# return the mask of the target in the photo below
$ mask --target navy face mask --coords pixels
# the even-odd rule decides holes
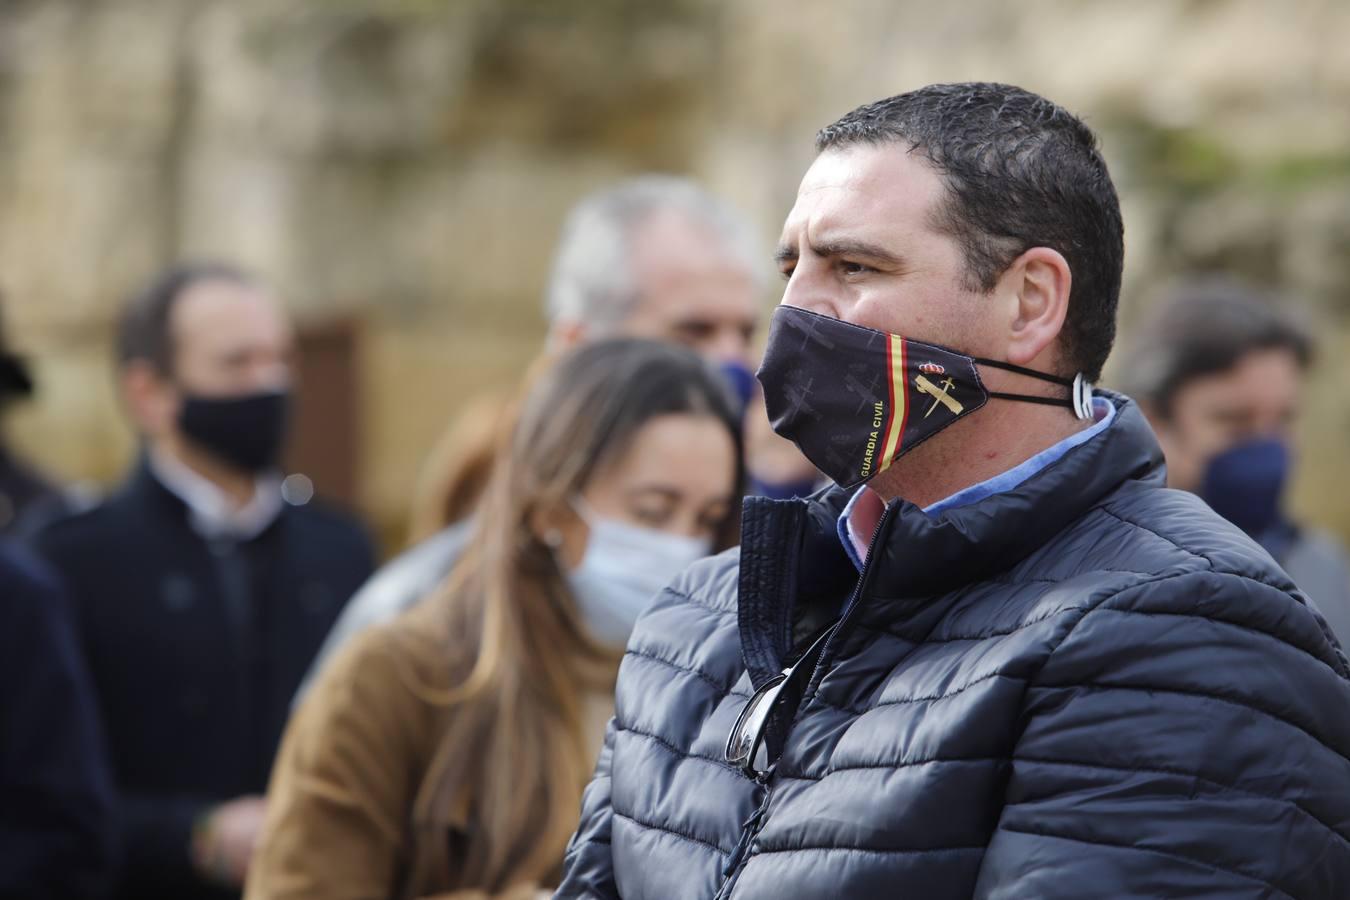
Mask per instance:
[[[737,360],[731,360],[720,363],[719,369],[737,404],[736,410],[743,415],[753,395],[755,387],[755,374],[743,363]]]
[[[1206,466],[1199,494],[1216,512],[1254,538],[1260,538],[1282,520],[1280,502],[1291,466],[1291,455],[1284,441],[1271,438],[1262,438],[1243,442],[1213,457]]]
[[[289,393],[273,391],[226,397],[207,397],[191,394],[184,395],[178,419],[179,427],[186,436],[220,460],[241,471],[253,474],[262,472],[275,466],[278,462],[286,434],[289,415]]]
[[[1080,375],[1068,380],[1007,363],[964,355],[951,349],[852,324],[795,307],[779,306],[773,315],[764,360],[757,375],[763,387],[767,410],[775,432],[795,443],[805,456],[825,475],[844,487],[853,487],[875,477],[899,458],[944,428],[982,408],[991,398],[1068,407],[1081,419],[1093,418],[1091,387]],[[980,379],[977,364],[1004,369],[1066,387],[1068,395],[1063,399],[988,391]]]

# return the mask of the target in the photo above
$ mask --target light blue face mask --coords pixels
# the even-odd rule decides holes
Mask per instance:
[[[597,514],[578,498],[573,505],[589,527],[587,546],[580,564],[566,575],[584,619],[594,637],[607,644],[625,647],[637,619],[659,592],[687,567],[711,552],[711,539],[694,538],[633,525]]]

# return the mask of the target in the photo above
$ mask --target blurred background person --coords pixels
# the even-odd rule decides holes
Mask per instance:
[[[1295,433],[1313,355],[1312,336],[1281,300],[1235,280],[1213,277],[1182,282],[1163,297],[1131,342],[1131,349],[1121,368],[1125,390],[1137,399],[1157,434],[1165,454],[1169,486],[1197,493],[1215,510],[1262,544],[1323,613],[1343,646],[1350,646],[1350,558],[1332,535],[1294,522],[1285,506],[1285,493],[1297,458]]]
[[[770,258],[755,230],[737,210],[690,179],[663,175],[635,177],[585,197],[571,210],[563,227],[545,296],[550,348],[569,347],[594,338],[622,335],[669,341],[687,346],[718,364],[745,412],[747,448],[746,464],[752,492],[787,498],[812,489],[819,475],[790,443],[779,439],[768,426],[754,374],[756,360],[754,343],[767,286],[763,274]]]
[[[14,534],[26,516],[33,516],[37,510],[58,509],[63,505],[60,493],[46,478],[12,453],[4,439],[4,434],[0,432],[0,535]],[[6,413],[10,404],[33,395],[34,386],[26,362],[8,349],[0,315],[0,417]]]
[[[267,829],[248,883],[248,897],[263,900],[453,897],[532,897],[553,887],[612,708],[613,685],[624,644],[641,609],[685,566],[736,541],[741,492],[740,417],[718,372],[688,350],[656,342],[626,339],[586,344],[535,381],[492,475],[465,549],[447,579],[417,608],[354,639],[323,672],[289,727],[270,789]]]
[[[689,179],[651,174],[624,181],[579,200],[565,221],[547,291],[546,312],[550,323],[544,357],[597,339],[618,336],[642,337],[684,345],[708,358],[720,371],[733,392],[743,418],[750,489],[776,497],[808,493],[819,476],[792,445],[773,434],[756,391],[752,368],[767,256],[753,230],[734,210]],[[461,519],[471,512],[487,479],[495,443],[509,425],[513,404],[494,397],[475,402],[453,425],[432,455],[414,509],[412,535],[425,540],[381,569],[350,602],[316,660],[315,672],[354,634],[411,606],[442,578],[454,562],[468,532]]]
[[[544,354],[565,350],[598,338],[628,336],[676,342],[704,355],[721,369],[743,406],[750,404],[756,391],[754,337],[760,326],[768,253],[754,229],[739,212],[689,178],[652,174],[627,179],[583,197],[572,207],[563,225],[546,291],[545,312],[548,323]],[[437,449],[413,512],[412,539],[425,538],[471,511],[474,488],[482,492],[482,455],[471,452],[473,429],[458,421]],[[750,459],[750,475],[764,480],[764,490],[794,489],[783,478],[810,481],[814,476],[797,455],[760,453],[760,460]]]
[[[623,181],[582,198],[569,213],[562,228],[545,300],[551,348],[564,349],[604,337],[633,336],[680,343],[707,357],[726,372],[744,404],[754,388],[752,343],[760,321],[766,255],[753,229],[735,210],[688,178],[648,174]]]
[[[54,574],[38,560],[7,541],[0,541],[0,900],[35,898],[86,900],[104,897],[113,879],[116,835],[111,781],[90,682],[67,601]]]
[[[278,465],[290,406],[292,331],[277,302],[259,282],[239,269],[215,264],[173,268],[131,301],[122,315],[117,352],[121,394],[144,448],[124,484],[100,506],[46,526],[36,537],[37,546],[69,584],[111,749],[126,861],[119,897],[140,899],[237,897],[264,814],[263,793],[295,688],[341,605],[372,569],[371,548],[362,530],[350,519],[316,505],[292,506],[283,501]]]

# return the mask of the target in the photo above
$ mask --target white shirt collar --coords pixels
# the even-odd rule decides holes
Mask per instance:
[[[285,505],[281,489],[281,479],[274,473],[257,477],[253,497],[245,506],[235,509],[224,492],[213,483],[169,455],[152,449],[148,453],[148,465],[153,476],[169,491],[181,500],[188,508],[190,525],[197,534],[207,540],[224,539],[246,541],[258,536],[277,519]]]

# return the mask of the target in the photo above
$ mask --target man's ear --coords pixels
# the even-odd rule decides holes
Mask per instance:
[[[168,380],[147,360],[130,360],[122,366],[119,376],[119,386],[123,402],[138,431],[150,437],[158,436],[173,428],[176,420],[180,398]]]
[[[1057,361],[1054,356],[1067,314],[1072,283],[1071,269],[1061,253],[1046,247],[1035,247],[1026,251],[1011,264],[1001,279],[1000,289],[1010,300],[1007,340],[1007,361],[1017,365],[1050,370]]]

